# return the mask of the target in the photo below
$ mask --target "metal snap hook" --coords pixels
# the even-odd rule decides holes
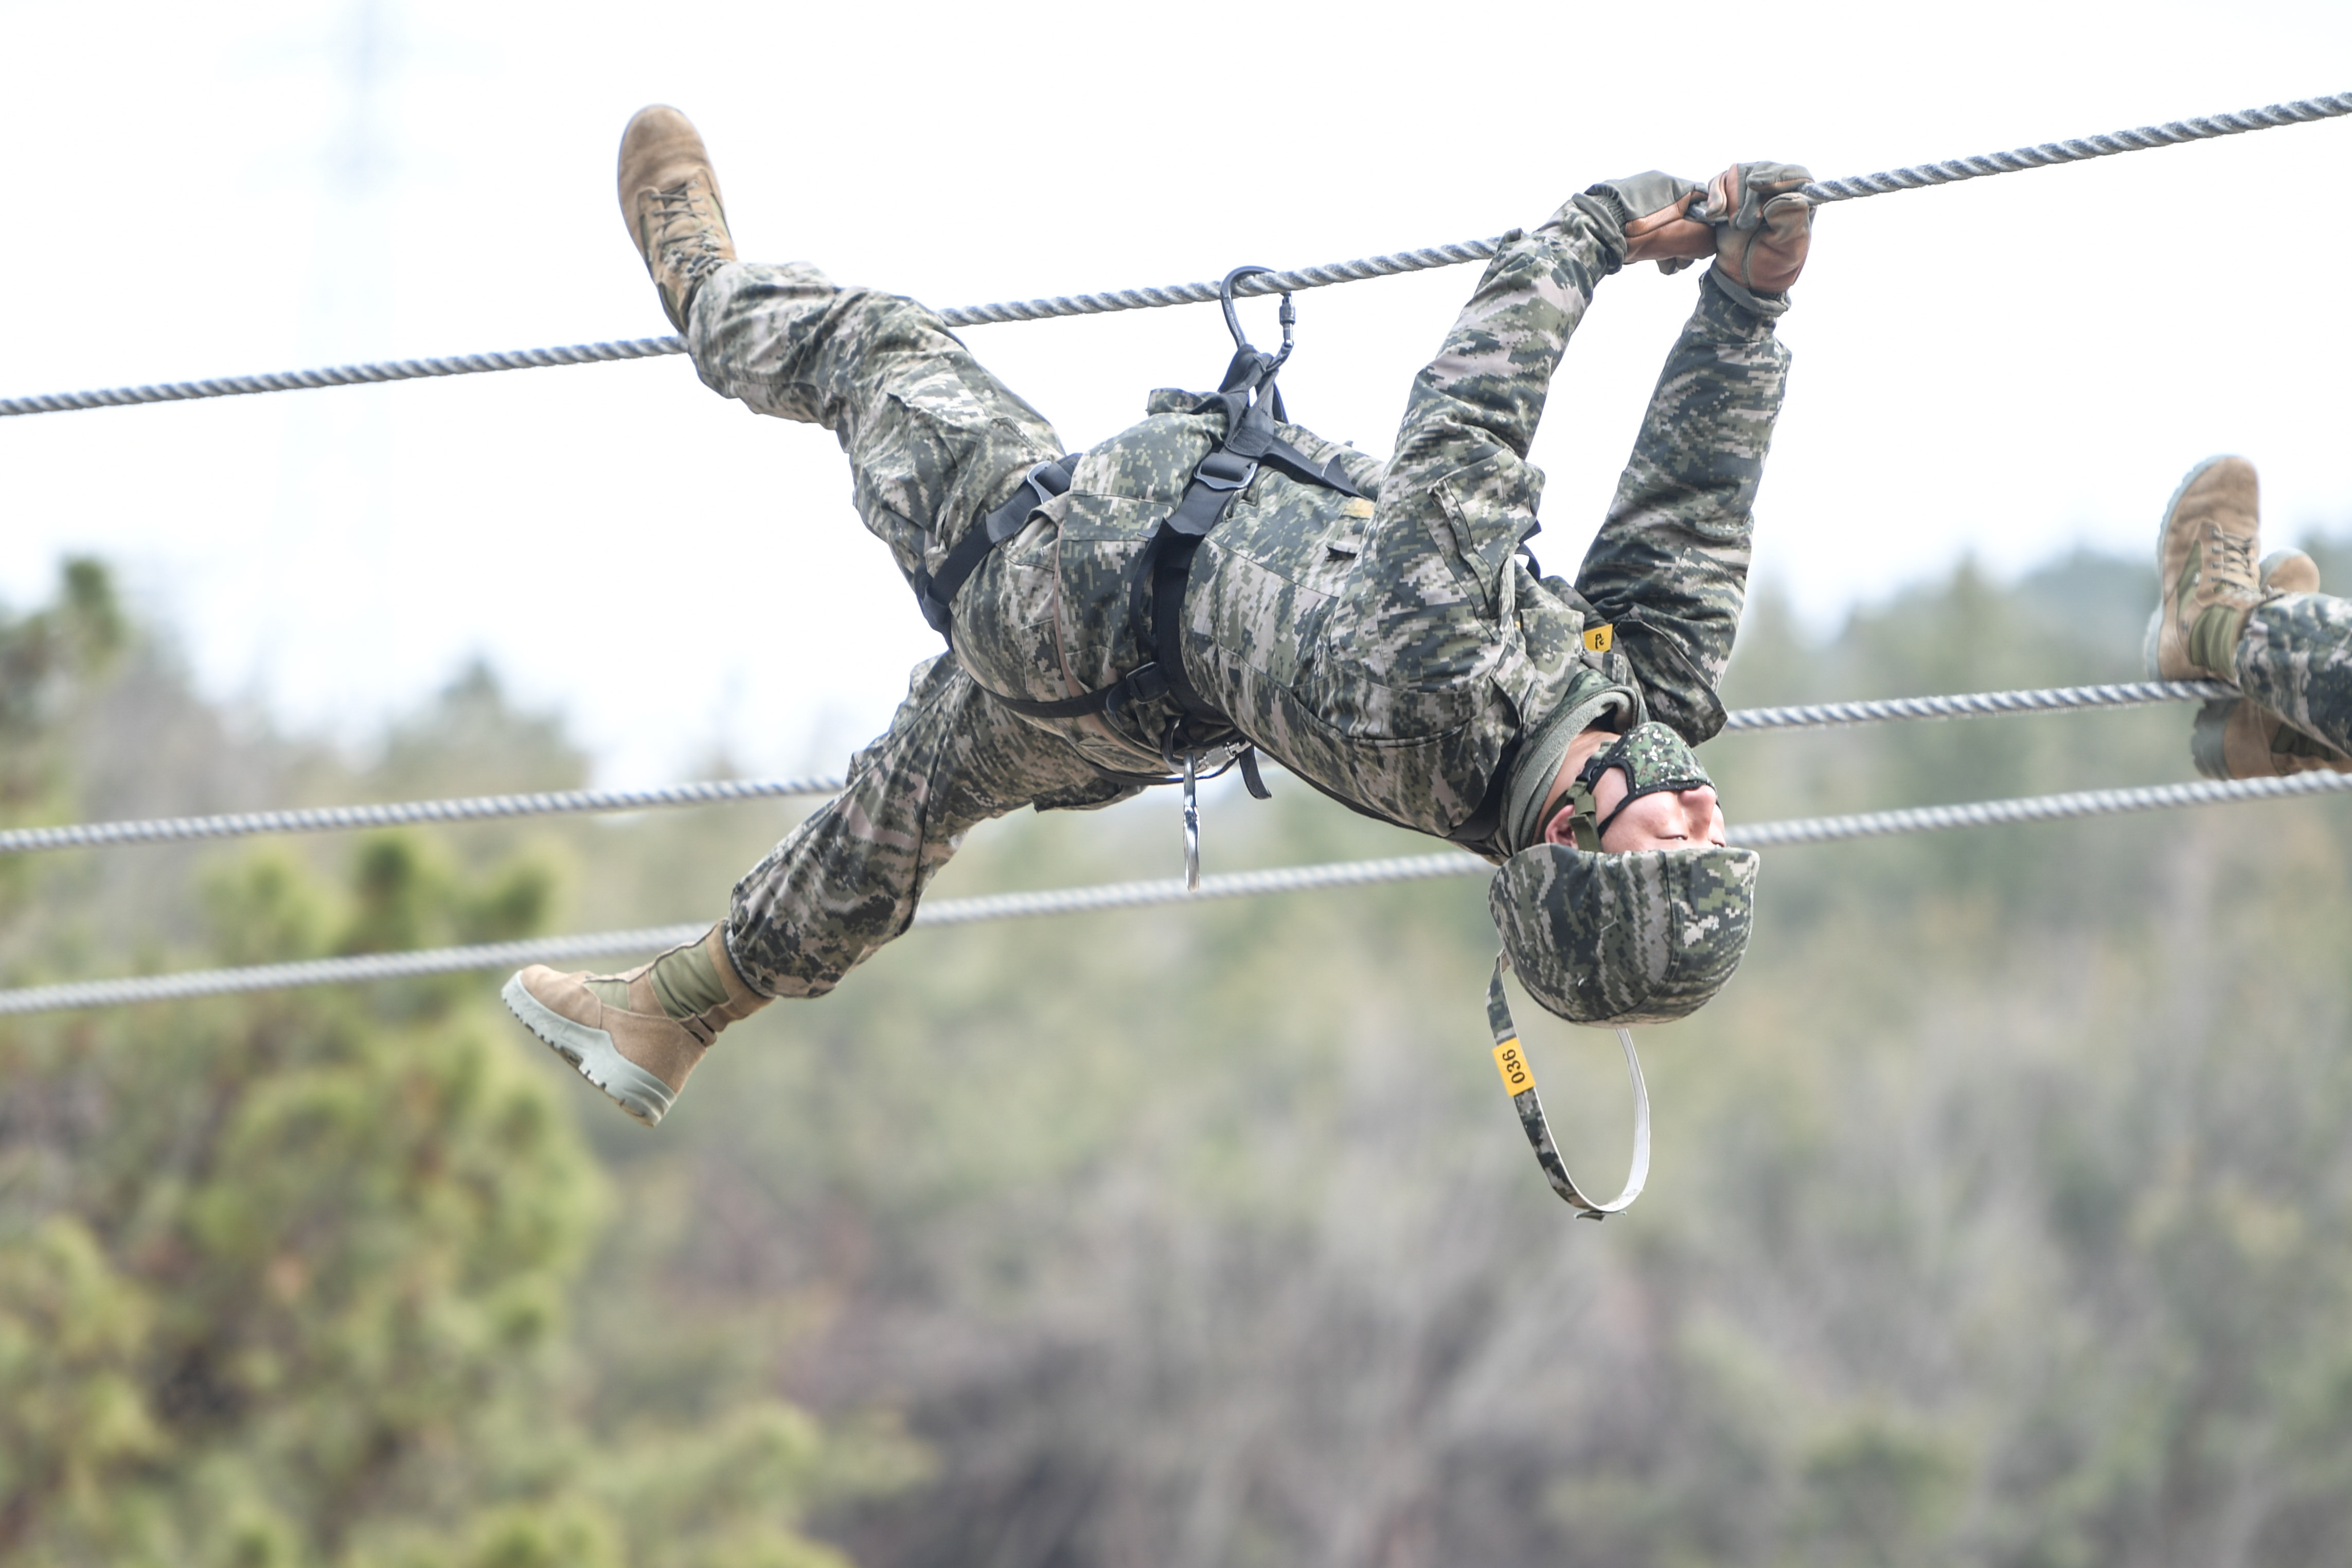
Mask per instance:
[[[1274,268],[1251,264],[1232,269],[1220,283],[1220,298],[1224,320],[1239,353],[1260,353],[1247,339],[1237,317],[1234,284],[1243,278],[1255,275],[1274,275]],[[1297,316],[1291,291],[1281,290],[1278,318],[1282,331],[1282,347],[1279,353],[1270,357],[1264,374],[1269,377],[1289,356],[1295,345],[1294,331]]]
[[[1183,754],[1183,787],[1182,817],[1184,839],[1184,880],[1186,892],[1197,892],[1200,886],[1200,820],[1197,793],[1196,752],[1188,748]]]

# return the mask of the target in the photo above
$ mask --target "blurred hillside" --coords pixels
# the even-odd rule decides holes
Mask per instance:
[[[915,933],[820,1004],[776,1006],[730,1032],[657,1133],[617,1115],[503,1017],[492,976],[7,1023],[0,1042],[0,1555],[37,1563],[803,1563],[833,1542],[866,1568],[1507,1564],[2303,1564],[2352,1554],[2352,1075],[2347,806],[2313,801],[1790,849],[1768,854],[1749,962],[1717,1005],[1643,1040],[1657,1116],[1657,1171],[1631,1215],[1579,1225],[1542,1184],[1487,1063],[1479,996],[1494,943],[1478,880]],[[0,867],[0,958],[9,982],[707,917],[793,814],[763,807],[38,859]],[[583,770],[571,740],[473,672],[357,761],[208,708],[88,573],[50,610],[12,620],[5,810],[19,822],[571,784]],[[2008,587],[1967,574],[1905,594],[1813,645],[1769,598],[1755,605],[1726,697],[1736,705],[2134,678],[2150,587],[2144,564],[2081,555]],[[1737,820],[2189,777],[2185,709],[1728,738],[1706,751]],[[1166,794],[1104,814],[1015,818],[976,834],[937,894],[1169,874],[1177,832]],[[1212,870],[1410,851],[1418,845],[1276,779],[1271,805],[1223,794],[1207,810]],[[1533,1026],[1530,1045],[1573,1166],[1605,1185],[1623,1168],[1627,1095],[1608,1035]]]

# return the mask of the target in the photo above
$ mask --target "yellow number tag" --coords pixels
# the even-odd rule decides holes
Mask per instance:
[[[1613,640],[1613,626],[1605,624],[1585,629],[1582,635],[1583,645],[1588,650],[1597,653],[1606,653],[1611,650]]]
[[[1532,1072],[1524,1056],[1519,1041],[1515,1038],[1493,1047],[1493,1056],[1507,1092],[1514,1098],[1535,1088]]]

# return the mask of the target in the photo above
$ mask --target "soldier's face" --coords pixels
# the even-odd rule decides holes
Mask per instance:
[[[1714,788],[1701,785],[1677,792],[1662,791],[1637,798],[1610,826],[1601,844],[1604,852],[1620,853],[1646,849],[1687,847],[1701,845],[1723,846],[1727,843],[1725,819]],[[1597,817],[1605,821],[1623,800],[1631,786],[1622,769],[1610,768],[1593,786]],[[1547,841],[1572,847],[1574,843],[1568,813],[1561,813],[1549,825]]]

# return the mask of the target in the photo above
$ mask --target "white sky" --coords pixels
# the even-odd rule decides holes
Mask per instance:
[[[1826,177],[2352,88],[2352,5],[641,5],[368,0],[218,6],[0,0],[0,131],[18,169],[0,268],[0,395],[667,331],[616,214],[611,171],[619,128],[646,100],[685,107],[710,142],[745,256],[797,258],[943,305],[1213,277],[1241,261],[1286,267],[1497,233],[1601,177],[1662,165],[1700,178],[1738,157],[1799,160]],[[183,637],[206,688],[355,739],[483,654],[527,700],[563,706],[613,783],[675,778],[719,742],[751,767],[827,763],[879,726],[932,637],[849,506],[847,469],[827,436],[723,405],[677,360],[0,421],[0,595],[18,606],[46,592],[61,553],[101,553]],[[1832,208],[1784,331],[1798,363],[1759,511],[1759,568],[1822,623],[1968,553],[2012,573],[2082,542],[2140,550],[2179,473],[2207,452],[2242,449],[2262,464],[2274,535],[2352,521],[2352,467],[2341,459],[2352,123],[2337,121]],[[1535,457],[1549,472],[1543,560],[1567,569],[1598,520],[1693,283],[1644,269],[1612,280],[1566,362]],[[1228,352],[1213,307],[970,331],[973,349],[1084,446],[1132,422],[1151,385],[1208,384]],[[1287,403],[1320,432],[1384,453],[1407,385],[1474,279],[1467,268],[1303,294]]]

